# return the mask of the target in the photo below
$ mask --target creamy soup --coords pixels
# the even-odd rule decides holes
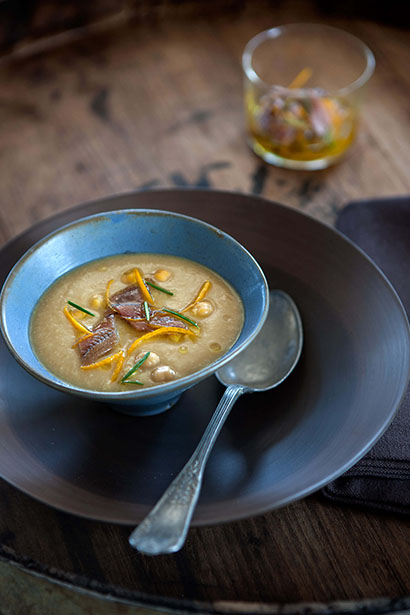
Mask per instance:
[[[31,339],[33,348],[39,359],[49,370],[62,380],[81,388],[102,391],[124,391],[150,387],[186,376],[203,368],[223,355],[234,343],[242,329],[244,316],[241,300],[230,284],[213,271],[195,262],[174,256],[150,254],[122,254],[91,262],[67,273],[54,283],[39,300],[31,320]]]

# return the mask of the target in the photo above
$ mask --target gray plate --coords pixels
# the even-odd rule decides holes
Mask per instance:
[[[208,464],[204,485],[194,520],[197,525],[237,519],[283,505],[316,490],[348,469],[372,446],[391,421],[405,391],[409,374],[410,346],[408,324],[402,305],[387,280],[365,255],[335,231],[298,212],[257,197],[212,191],[164,190],[118,196],[85,205],[38,224],[5,246],[0,255],[1,281],[20,255],[35,241],[58,226],[85,215],[116,208],[137,207],[166,209],[199,217],[227,231],[247,247],[261,264],[272,288],[282,288],[296,300],[304,322],[305,344],[300,364],[285,383],[272,392],[245,396],[238,402],[222,432]],[[0,473],[9,482],[37,499],[63,510],[95,519],[132,524],[141,520],[192,452],[224,389],[213,376],[186,393],[172,411],[152,418],[134,418],[116,414],[106,405],[94,404],[54,391],[32,378],[14,361],[1,340],[0,347]]]

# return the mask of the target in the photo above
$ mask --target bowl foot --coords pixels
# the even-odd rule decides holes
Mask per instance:
[[[169,409],[176,404],[181,396],[181,394],[160,402],[155,402],[151,404],[146,402],[140,405],[132,402],[119,404],[110,404],[113,409],[124,414],[135,416],[150,416],[162,413]]]

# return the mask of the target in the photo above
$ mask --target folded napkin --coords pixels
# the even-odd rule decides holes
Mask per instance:
[[[410,515],[410,387],[393,421],[385,433],[366,456],[345,474],[325,487],[322,492],[325,497],[339,503],[354,504]],[[410,318],[410,196],[349,203],[341,212],[335,226],[358,245],[376,262],[392,283],[399,295]]]

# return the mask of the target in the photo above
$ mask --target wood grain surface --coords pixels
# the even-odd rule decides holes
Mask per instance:
[[[185,20],[166,20],[151,24],[127,24],[106,32],[26,56],[3,57],[0,64],[0,177],[1,181],[0,236],[1,244],[38,221],[82,202],[118,192],[164,186],[193,186],[223,188],[259,194],[309,213],[331,224],[340,208],[351,199],[409,193],[410,125],[410,50],[408,30],[366,21],[323,16],[315,5],[303,2],[257,3],[244,4],[241,10]],[[184,550],[176,555],[151,558],[134,553],[127,545],[128,528],[78,519],[44,506],[2,482],[0,486],[0,545],[43,566],[68,572],[81,585],[77,575],[150,597],[151,601],[168,599],[203,601],[217,606],[222,601],[281,602],[351,600],[386,596],[396,598],[410,594],[410,519],[325,504],[317,495],[263,516],[216,527],[193,529]],[[248,150],[243,132],[241,52],[247,40],[258,31],[280,23],[307,20],[321,21],[347,29],[366,41],[376,54],[377,69],[367,91],[358,141],[345,161],[333,168],[318,172],[292,172],[266,166]]]

